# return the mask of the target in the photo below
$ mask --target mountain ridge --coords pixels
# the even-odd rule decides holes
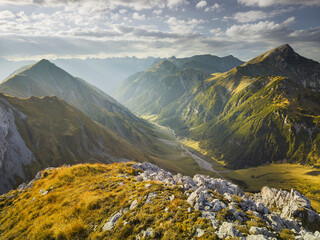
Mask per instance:
[[[223,160],[232,168],[240,168],[282,161],[297,162],[307,164],[313,164],[318,163],[320,154],[318,146],[320,137],[319,113],[319,88],[320,78],[319,63],[305,58],[295,53],[289,45],[282,45],[224,73],[216,73],[206,79],[199,79],[198,83],[182,93],[171,103],[158,110],[153,111],[155,104],[151,103],[140,110],[139,106],[143,106],[143,101],[136,101],[135,109],[141,114],[149,113],[144,109],[150,109],[149,112],[157,114],[158,123],[171,127],[180,135],[184,137],[189,137],[199,142],[201,148],[206,150],[214,159]],[[135,98],[129,98],[128,103]]]
[[[174,175],[150,163],[140,163],[130,162],[126,163],[108,165],[98,164],[84,164],[72,166],[63,166],[59,168],[50,168],[38,173],[35,179],[28,184],[21,185],[18,189],[0,197],[0,239],[5,239],[17,237],[32,239],[62,239],[86,239],[90,238],[111,239],[209,239],[215,239],[242,238],[250,240],[257,239],[315,239],[320,236],[319,229],[320,215],[313,210],[309,200],[293,189],[289,191],[263,187],[260,192],[253,194],[244,193],[238,186],[227,181],[197,174],[193,178],[179,174]],[[15,224],[15,228],[9,229],[11,224]]]
[[[81,162],[103,162],[107,163],[117,161],[135,158],[139,161],[147,161],[147,155],[139,150],[130,143],[115,134],[101,125],[92,120],[79,110],[61,100],[55,96],[47,96],[40,98],[33,96],[26,99],[21,99],[4,95],[0,93],[0,124],[1,128],[0,141],[0,165],[1,177],[0,192],[3,193],[8,191],[22,182],[30,180],[33,175],[38,171],[47,167],[59,166],[65,164],[73,164]]]

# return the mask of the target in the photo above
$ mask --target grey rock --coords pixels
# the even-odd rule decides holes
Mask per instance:
[[[239,231],[235,229],[235,226],[237,226],[233,223],[225,222],[223,222],[219,229],[218,233],[217,234],[219,238],[224,239],[228,237],[241,237],[242,235]]]
[[[149,227],[151,228],[146,229],[143,233],[143,237],[152,237],[153,233],[153,228]]]
[[[248,240],[267,240],[269,239],[265,236],[261,234],[257,235],[249,235],[245,238]]]
[[[306,240],[320,240],[320,237],[314,235],[310,233],[307,233],[305,234],[303,239]]]
[[[153,198],[157,197],[158,194],[156,192],[152,192],[151,194],[150,192],[147,198],[146,203],[147,204],[151,203]]]
[[[266,227],[258,228],[260,227],[251,227],[249,231],[250,234],[253,235],[263,235],[269,237],[273,237],[274,235],[271,231],[270,233]]]
[[[203,236],[205,234],[205,230],[198,228],[197,228],[195,232],[194,236],[199,237]]]
[[[137,207],[138,203],[137,199],[136,201],[135,199],[131,204],[129,208],[131,210],[132,210]]]
[[[147,189],[151,187],[153,185],[149,184],[145,184],[145,188]]]
[[[109,219],[104,225],[102,229],[102,231],[108,231],[112,229],[116,224],[118,220],[122,215],[122,211],[119,211],[119,212],[115,214],[111,217]]]

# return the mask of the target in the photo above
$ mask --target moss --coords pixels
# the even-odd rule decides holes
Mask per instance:
[[[295,235],[294,234],[291,230],[287,229],[283,229],[280,234],[280,239],[287,240],[293,240],[295,239]]]

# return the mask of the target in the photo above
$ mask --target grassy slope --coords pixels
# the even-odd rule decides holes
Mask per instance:
[[[3,196],[0,197],[0,239],[96,239],[134,239],[137,234],[149,227],[153,227],[155,239],[184,239],[191,238],[194,234],[196,226],[206,229],[206,237],[214,233],[210,221],[202,219],[198,211],[190,213],[186,210],[190,205],[186,202],[186,198],[180,187],[170,187],[160,183],[153,182],[150,188],[145,187],[146,182],[137,182],[134,177],[137,171],[129,167],[132,164],[92,165],[85,164],[45,171],[41,180],[35,182],[34,186],[21,193],[15,190],[9,193],[13,198],[9,199]],[[138,200],[138,207],[125,213],[114,228],[110,231],[102,231],[103,226],[109,218],[122,209],[128,208],[133,200]],[[152,192],[157,192],[158,196],[152,200],[152,204],[144,204],[146,196]],[[49,191],[48,195],[42,195],[40,191]],[[176,195],[173,201],[168,200],[171,195]]]

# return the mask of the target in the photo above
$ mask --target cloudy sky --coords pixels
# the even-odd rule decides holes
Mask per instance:
[[[233,55],[243,60],[247,60],[261,53],[284,43],[288,43],[299,53],[307,57],[320,61],[320,0],[130,0],[0,0],[0,57],[12,60],[32,59],[37,60],[43,58],[53,59],[58,58],[115,57],[130,56],[145,57],[149,56],[160,57],[169,57],[174,55],[180,57],[209,53],[220,56]]]

